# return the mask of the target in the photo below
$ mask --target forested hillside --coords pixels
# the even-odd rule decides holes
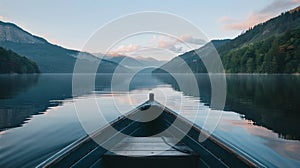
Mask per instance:
[[[6,73],[17,73],[21,74],[26,73],[39,73],[39,69],[36,63],[30,60],[25,57],[22,57],[10,50],[5,50],[4,48],[0,47],[0,72],[1,74]]]
[[[202,61],[203,58],[209,58],[213,54],[218,53],[222,61],[224,68],[227,73],[300,73],[300,6],[290,11],[283,13],[279,16],[251,28],[244,33],[232,40],[214,40],[203,47],[183,54],[173,59],[160,68],[166,71],[182,73],[187,72],[187,67],[185,66],[178,65],[178,60],[183,60],[193,72],[202,73],[207,71]],[[163,71],[157,70],[154,72],[161,72]],[[219,52],[215,52],[216,49]]]
[[[232,73],[239,73],[237,72],[246,73],[295,73],[300,72],[300,29],[290,31],[278,36],[272,36],[264,40],[255,42],[235,49],[222,51],[218,51],[222,57],[222,61],[225,68],[227,72]]]

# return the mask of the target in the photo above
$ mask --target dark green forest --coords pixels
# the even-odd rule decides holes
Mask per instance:
[[[221,56],[224,67],[228,73],[234,73],[291,73],[295,73],[300,72],[300,29],[289,31],[282,35],[270,37],[265,40],[258,41],[235,49],[227,50],[222,50],[218,52]]]
[[[0,48],[0,72],[1,74],[8,73],[16,73],[20,74],[29,73],[38,73],[40,72],[38,67],[36,63],[30,60],[25,57],[20,56],[12,51],[11,50],[7,50],[1,47]]]
[[[299,7],[291,11],[283,13],[281,15],[266,22],[255,26],[236,38],[222,46],[217,48],[223,62],[223,64],[227,72],[232,73],[240,72],[241,73],[300,73],[300,16]]]

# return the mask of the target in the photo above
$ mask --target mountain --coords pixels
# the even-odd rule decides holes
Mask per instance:
[[[227,40],[213,40],[202,47],[198,49],[187,52],[176,57],[171,60],[157,69],[152,72],[159,73],[169,72],[172,73],[186,73],[191,72],[191,70],[194,72],[200,72],[204,73],[207,72],[205,67],[201,59],[205,59],[211,61],[210,58],[212,54],[218,54],[215,49],[216,46],[220,47],[230,41],[231,40],[225,39]]]
[[[129,56],[121,55],[113,56],[107,55],[103,56],[103,54],[94,54],[101,57],[101,55],[104,59],[109,60],[122,65],[128,68],[143,67],[150,67],[148,66],[158,67],[167,62],[165,61],[160,61],[150,57],[144,58],[146,57],[137,56],[139,57],[134,57],[134,58]]]
[[[225,45],[218,50],[220,54],[225,68],[227,72],[232,73],[239,73],[237,72],[246,73],[300,73],[300,28],[295,30],[290,30],[286,32],[276,36],[272,36],[266,39],[231,49],[228,50]]]
[[[148,66],[158,67],[163,65],[164,64],[168,62],[166,61],[158,60],[154,58],[150,57],[143,57],[139,56],[135,58],[140,61],[142,63]]]
[[[20,56],[12,51],[8,50],[3,49],[5,48],[0,47],[0,74],[7,73],[17,73],[21,74],[26,73],[38,73],[40,72],[38,67],[36,63],[30,60],[25,57]]]
[[[101,61],[99,67],[98,72],[110,73],[114,71],[117,66],[122,69],[122,72],[128,72],[129,70],[122,66],[119,66],[117,63],[103,59],[99,59],[91,54],[74,50],[67,49],[56,45],[51,44],[44,39],[33,35],[27,32],[16,25],[15,24],[2,22],[0,20],[0,45],[4,48],[12,50],[20,55],[24,56],[32,60],[37,63],[42,73],[72,73],[74,68],[75,63],[77,58],[82,59],[80,60],[85,66],[84,72],[90,72],[89,67],[93,67],[96,63]]]
[[[246,32],[231,40],[219,41],[213,41],[201,48],[191,51],[179,56],[161,67],[161,69],[169,70],[176,66],[176,72],[185,72],[187,67],[178,66],[178,59],[183,59],[194,72],[206,72],[206,69],[199,57],[206,59],[209,55],[214,53],[214,49],[215,47],[220,56],[226,72],[231,73],[300,73],[300,6],[290,11],[284,13],[263,23],[259,24],[248,30]],[[157,72],[161,72],[158,69]]]
[[[128,56],[119,55],[117,56],[104,56],[103,58],[111,61],[122,65],[126,67],[141,67],[145,66],[144,64],[140,62],[140,61]]]

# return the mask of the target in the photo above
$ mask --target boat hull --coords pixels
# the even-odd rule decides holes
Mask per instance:
[[[80,139],[45,161],[37,167],[113,167],[114,163],[133,163],[134,157],[139,157],[139,162],[147,165],[155,165],[160,155],[144,156],[127,156],[109,157],[108,154],[114,147],[128,137],[170,137],[180,139],[174,145],[181,143],[193,150],[190,159],[190,163],[194,166],[188,166],[188,164],[183,164],[189,167],[263,167],[263,166],[250,157],[226,145],[220,140],[206,132],[199,127],[170,109],[162,105],[155,101],[147,101],[136,108],[97,131],[93,134]],[[176,162],[181,160],[171,161],[173,156],[169,156],[169,159],[164,160],[160,158],[162,165],[169,163],[168,166],[177,166],[182,164]],[[201,142],[198,140],[200,135],[207,140]],[[185,163],[182,159],[181,163]]]

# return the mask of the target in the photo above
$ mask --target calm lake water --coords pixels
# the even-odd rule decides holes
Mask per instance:
[[[292,75],[227,75],[227,98],[224,110],[215,110],[210,108],[211,90],[209,79],[206,75],[200,74],[196,76],[200,92],[200,96],[186,88],[182,90],[174,79],[163,75],[144,74],[138,74],[131,80],[124,75],[118,84],[129,83],[127,90],[122,87],[115,87],[112,92],[110,79],[112,75],[96,75],[95,89],[87,87],[83,84],[76,96],[72,97],[72,74],[10,75],[0,75],[0,167],[33,167],[77,139],[89,133],[106,124],[95,115],[100,112],[107,122],[111,121],[131,109],[147,100],[149,92],[155,92],[155,99],[189,119],[193,120],[200,126],[218,124],[213,134],[223,142],[269,167],[300,167],[300,101],[300,76]],[[88,75],[80,75],[83,82],[88,79]],[[79,109],[87,112],[83,115],[76,113]],[[182,81],[186,80],[183,74]]]

